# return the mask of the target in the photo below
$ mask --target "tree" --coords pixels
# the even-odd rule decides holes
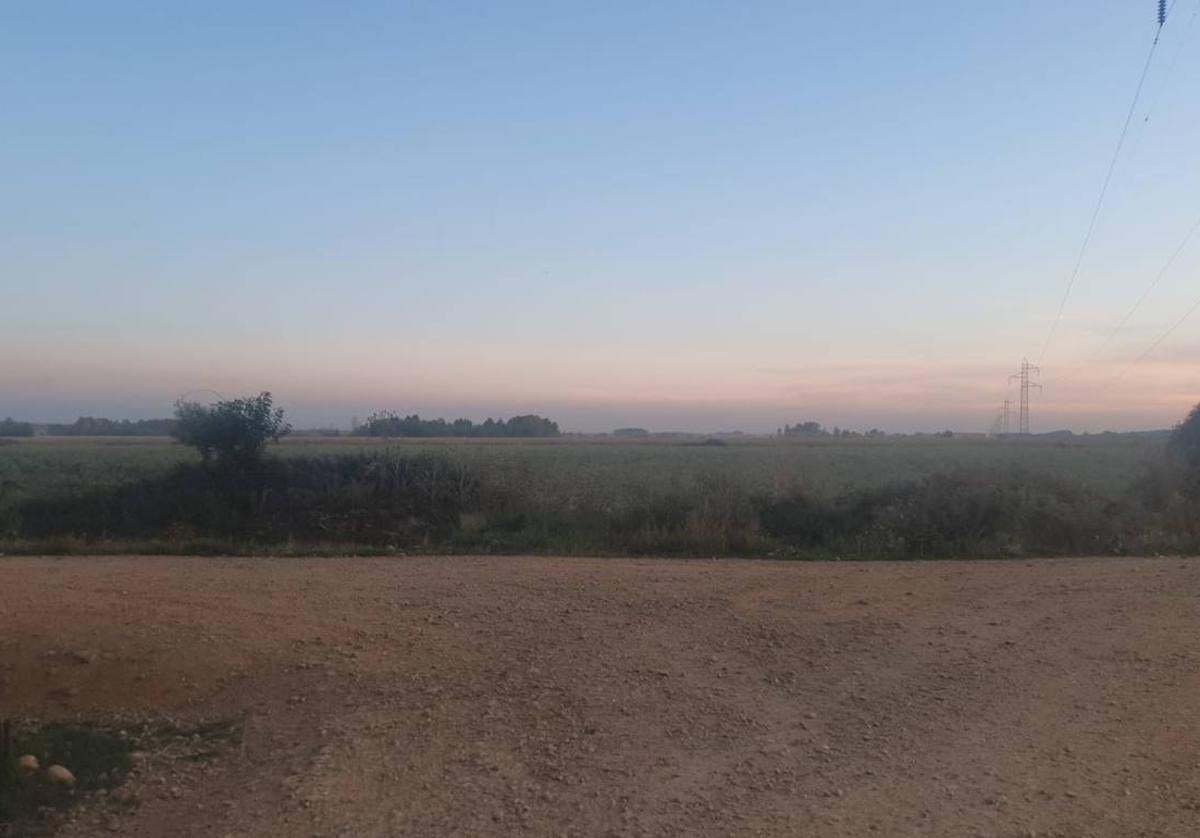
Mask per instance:
[[[30,437],[34,435],[33,425],[27,422],[23,422],[17,421],[11,418],[6,418],[0,421],[0,437]]]
[[[826,436],[828,433],[820,423],[813,421],[804,421],[793,426],[789,425],[785,426],[783,432],[783,436],[796,437]]]
[[[256,397],[219,401],[212,405],[203,405],[195,402],[181,401],[175,404],[175,424],[172,431],[173,436],[181,442],[196,448],[207,464],[215,457],[220,464],[237,467],[250,466],[260,461],[268,442],[277,441],[290,432],[291,426],[285,422],[283,408],[274,408],[270,392],[262,392]]]
[[[1190,469],[1194,469],[1200,466],[1200,403],[1189,412],[1185,419],[1176,426],[1171,435],[1168,445],[1168,451],[1172,457]]]
[[[375,437],[551,437],[561,435],[557,423],[536,415],[515,416],[507,420],[488,418],[479,425],[463,417],[449,422],[442,418],[424,419],[415,414],[402,417],[390,410],[370,415],[358,432]]]

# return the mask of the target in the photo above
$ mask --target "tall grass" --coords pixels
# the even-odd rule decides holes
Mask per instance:
[[[327,456],[272,457],[248,471],[181,462],[142,479],[29,497],[12,506],[6,549],[104,550],[120,544],[150,544],[178,551],[326,551],[531,552],[581,554],[725,555],[864,558],[996,557],[1194,550],[1200,542],[1198,500],[1182,491],[1178,476],[1160,469],[1116,492],[1101,492],[1082,482],[1009,465],[998,468],[962,467],[909,480],[813,492],[801,479],[784,479],[766,487],[747,482],[732,469],[710,468],[655,481],[627,478],[618,492],[549,491],[527,464],[510,470],[491,468],[452,453],[389,449]]]

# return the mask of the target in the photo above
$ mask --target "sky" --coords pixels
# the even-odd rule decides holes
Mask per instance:
[[[579,432],[634,425],[656,429],[768,431],[803,419],[854,428],[987,430],[1024,355],[1040,363],[1043,390],[1033,396],[1033,430],[1166,428],[1200,398],[1200,312],[1143,359],[1144,351],[1200,297],[1200,234],[1190,241],[1122,329],[1113,331],[1200,218],[1199,0],[1177,0],[1163,31],[1092,237],[1052,341],[1046,344],[1157,27],[1153,0],[954,2],[422,2],[94,3],[12,0],[0,9],[0,416],[67,422],[80,414],[138,418],[167,415],[179,395],[204,390],[231,397],[270,389],[296,425],[346,425],[379,409],[466,418],[540,412]]]

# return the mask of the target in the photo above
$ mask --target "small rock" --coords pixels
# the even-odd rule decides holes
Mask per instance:
[[[85,649],[86,650],[79,650],[72,653],[72,658],[76,663],[83,664],[90,664],[95,660],[96,654],[94,651]]]
[[[134,806],[141,802],[137,793],[134,789],[127,787],[121,787],[114,790],[111,795],[111,798],[118,803],[127,806]]]
[[[23,774],[27,776],[37,772],[40,767],[39,761],[37,757],[31,754],[27,754],[18,758],[17,763],[18,770]]]
[[[76,783],[76,779],[72,772],[63,766],[55,764],[46,768],[44,773],[46,780],[52,784],[63,786],[69,788],[74,787]]]

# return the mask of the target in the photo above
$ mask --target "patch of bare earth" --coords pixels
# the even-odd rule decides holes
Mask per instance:
[[[230,723],[234,734],[139,753],[133,779],[109,797],[85,800],[59,829],[62,835],[195,836],[571,835],[1200,836],[1200,563],[1166,559],[912,564],[796,564],[763,562],[469,558],[306,560],[106,558],[0,560],[0,716],[204,731],[211,722]]]

